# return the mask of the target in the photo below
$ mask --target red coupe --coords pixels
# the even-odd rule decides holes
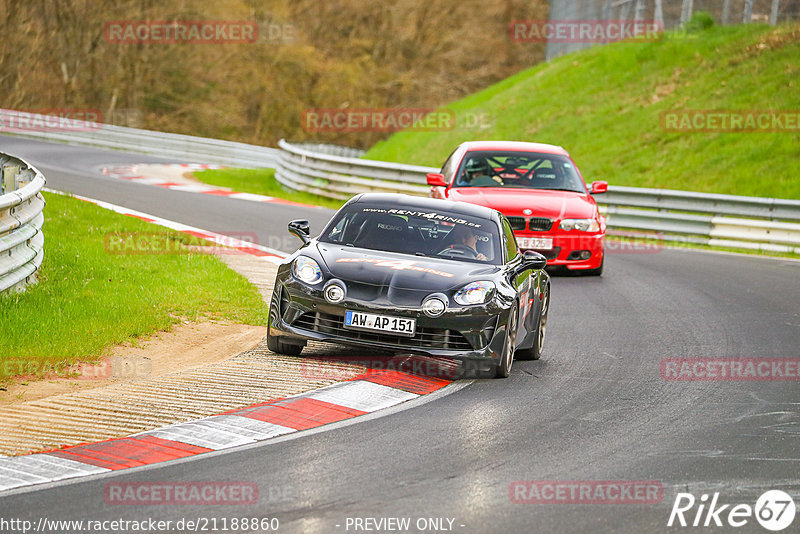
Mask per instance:
[[[591,275],[602,275],[604,256],[605,221],[591,195],[607,192],[607,181],[594,181],[589,189],[574,162],[563,148],[547,144],[497,141],[462,142],[443,164],[441,172],[428,174],[427,181],[431,188],[430,196],[486,206],[498,210],[507,217],[513,228],[520,249],[537,251],[547,258],[548,266],[561,267]]]

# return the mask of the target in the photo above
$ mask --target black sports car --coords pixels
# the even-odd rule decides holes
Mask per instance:
[[[364,194],[356,196],[338,211],[318,237],[310,240],[308,221],[290,221],[288,230],[304,242],[279,268],[270,307],[268,348],[278,354],[299,355],[308,339],[384,349],[399,354],[412,354],[459,359],[480,376],[507,377],[514,359],[539,359],[544,339],[550,295],[550,279],[543,269],[547,259],[534,251],[520,254],[511,226],[501,213],[485,207],[457,202],[392,194]]]

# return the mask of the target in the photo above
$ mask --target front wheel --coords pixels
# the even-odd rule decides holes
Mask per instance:
[[[550,298],[550,284],[548,283],[545,290],[545,295],[542,304],[542,308],[539,317],[539,321],[537,327],[536,337],[533,344],[530,348],[517,351],[515,358],[521,360],[537,360],[541,358],[546,331],[547,319],[549,310]]]
[[[495,370],[495,378],[508,378],[513,363],[517,332],[517,307],[515,306],[511,309],[509,320],[506,327],[506,336],[504,342],[503,353]]]
[[[267,338],[267,346],[270,351],[280,355],[295,356],[299,356],[303,348],[302,345],[291,344],[281,341],[279,337],[273,336],[268,331]]]
[[[270,328],[272,323],[279,320],[278,313],[274,301],[270,307],[268,331],[267,334],[267,348],[271,351],[277,354],[291,356],[299,356],[303,348],[303,345],[285,343],[281,341],[280,337],[272,335],[270,332]]]

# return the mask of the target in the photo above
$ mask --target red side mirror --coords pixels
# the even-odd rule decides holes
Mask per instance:
[[[594,181],[592,183],[590,193],[595,194],[606,193],[608,188],[608,183],[605,181]]]
[[[436,173],[430,173],[426,175],[428,185],[438,187],[447,187],[447,183],[446,183],[442,174]]]

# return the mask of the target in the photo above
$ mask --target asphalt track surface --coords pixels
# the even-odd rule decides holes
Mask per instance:
[[[411,517],[412,533],[418,518],[452,518],[454,532],[626,532],[705,531],[709,528],[666,528],[676,492],[720,493],[719,503],[751,504],[767,489],[782,489],[800,500],[800,387],[792,381],[696,382],[667,381],[661,377],[660,363],[663,358],[796,357],[800,356],[800,262],[679,250],[664,250],[646,254],[609,254],[603,278],[555,277],[544,357],[536,362],[516,362],[508,380],[478,380],[448,395],[437,396],[378,417],[369,416],[293,437],[112,475],[0,497],[0,516],[24,519],[180,519],[204,517],[278,517],[281,532],[355,532],[347,518]],[[258,203],[173,191],[111,179],[98,172],[104,164],[159,161],[148,157],[0,137],[0,150],[24,157],[45,173],[50,188],[73,192],[221,233],[255,231],[266,239],[283,239],[288,219],[307,216],[318,230],[332,212]],[[151,482],[178,481],[245,481],[259,484],[260,503],[248,506],[110,506],[104,502],[104,486],[108,481]],[[646,480],[662,482],[665,496],[659,504],[518,504],[509,499],[509,486],[518,480]],[[751,518],[746,526],[715,531],[767,532]],[[800,517],[786,532],[799,530]]]

